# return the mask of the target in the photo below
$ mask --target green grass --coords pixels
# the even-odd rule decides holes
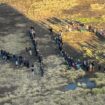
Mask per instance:
[[[76,18],[73,20],[81,21],[79,22],[86,23],[101,23],[105,22],[105,18]]]

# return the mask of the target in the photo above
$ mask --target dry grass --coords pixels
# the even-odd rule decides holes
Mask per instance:
[[[46,59],[44,59],[46,65],[47,72],[41,82],[38,83],[37,81],[32,79],[32,74],[28,72],[26,72],[26,68],[18,69],[16,72],[10,65],[6,64],[0,65],[0,86],[3,87],[3,86],[10,87],[15,86],[18,88],[15,90],[13,90],[13,94],[11,91],[3,95],[5,96],[0,97],[0,105],[2,101],[3,102],[9,104],[8,100],[12,102],[13,103],[9,105],[15,104],[13,105],[48,105],[46,104],[53,105],[89,105],[87,104],[94,105],[100,105],[98,104],[104,105],[104,95],[90,96],[86,95],[91,91],[89,90],[82,90],[82,89],[75,91],[71,91],[65,92],[65,93],[55,89],[59,87],[60,86],[67,85],[67,80],[68,78],[69,82],[73,81],[79,76],[77,75],[82,75],[86,74],[82,71],[81,72],[77,71],[69,71],[63,72],[67,69],[65,65],[61,64],[65,61],[57,55],[50,56],[46,57]],[[47,21],[46,19],[49,18],[56,17],[60,19],[69,19],[67,20],[75,19],[88,24],[94,24],[97,28],[104,27],[105,25],[104,26],[105,19],[104,4],[104,0],[17,0],[0,0],[0,1],[5,2],[10,5],[12,6],[22,13],[27,17],[30,19],[37,21],[41,23],[41,21],[45,22],[47,27],[48,25],[52,26],[55,31],[59,31],[60,29],[64,29],[67,24],[65,25],[61,23],[53,24]],[[85,56],[88,56],[98,60],[99,61],[103,63],[105,61],[101,54],[105,52],[105,45],[104,41],[102,41],[93,34],[88,32],[82,32],[74,31],[70,33],[68,32],[63,32],[63,40],[69,47],[70,49],[70,46],[79,52],[83,52]],[[0,44],[0,48],[4,48],[9,51],[18,54],[25,47],[29,45],[29,43],[24,43],[26,39],[21,39],[21,35],[24,35],[17,31],[16,30],[16,35],[15,33],[13,37],[11,33],[10,35],[2,38],[1,37]],[[100,85],[104,85],[104,79],[105,75],[102,74],[104,73],[96,73],[97,78],[92,78],[92,80],[95,80],[98,86]],[[102,91],[94,88],[93,93],[97,94],[105,91],[104,87],[103,86]],[[64,78],[60,77],[63,76]],[[4,40],[5,44],[3,42]],[[42,91],[41,89],[42,86]]]
[[[99,23],[101,22],[105,22],[105,9],[104,0],[98,0],[100,1],[94,0],[29,0],[31,1],[27,0],[26,1],[22,0],[19,0],[17,3],[17,0],[0,0],[1,2],[5,2],[12,6],[24,14],[28,17],[33,20],[44,20],[44,19],[53,17],[66,18],[79,20],[86,23],[88,22],[89,23],[95,22]]]
[[[76,5],[76,1],[75,3],[76,0],[69,0],[71,1],[65,0],[59,0],[61,1],[57,0],[32,0],[28,1],[30,0],[23,1],[25,0],[21,0],[17,2],[17,0],[4,0],[4,2],[6,2],[11,5],[13,6],[24,13],[24,14],[34,20],[37,19],[37,20],[41,19],[45,19],[53,16],[61,16],[62,12],[63,9],[66,8],[64,9],[70,8]]]

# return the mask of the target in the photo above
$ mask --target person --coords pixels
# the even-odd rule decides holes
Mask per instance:
[[[32,56],[32,49],[33,48],[29,47],[29,55]]]
[[[30,34],[32,35],[33,39],[35,38],[36,34],[35,30],[33,26],[31,26],[30,29]]]
[[[103,28],[102,27],[99,31],[99,32],[102,37],[103,32]]]
[[[29,51],[30,50],[26,47],[25,49],[27,53]]]
[[[76,63],[76,67],[78,69],[76,70],[81,69],[81,62],[79,58]]]
[[[92,72],[96,71],[95,70],[95,62],[93,61],[91,62],[92,68]]]
[[[7,60],[11,60],[11,55],[8,51],[7,54]]]
[[[68,31],[71,32],[72,30],[72,26],[70,25],[68,25]]]
[[[79,23],[80,26],[83,27],[86,25],[83,23]]]
[[[2,58],[5,60],[6,53],[3,49],[2,52]]]
[[[38,59],[39,63],[42,63],[42,56],[40,55],[38,55]]]
[[[27,61],[24,57],[23,64],[24,66],[28,68],[30,67],[30,64],[28,59]]]
[[[59,42],[58,45],[59,50],[62,51],[62,43]]]
[[[19,56],[18,60],[19,62],[20,67],[23,63],[23,57],[21,56]]]
[[[29,68],[30,64],[29,60],[26,60],[26,67]]]
[[[67,59],[67,60],[69,67],[72,67],[72,62],[73,64],[72,58],[69,56]]]
[[[68,55],[64,50],[63,56],[65,60],[66,62],[68,58]]]
[[[52,27],[49,27],[49,31],[51,35],[53,34],[53,30]]]
[[[58,35],[58,41],[62,44],[63,44],[62,37],[62,31],[60,31]]]
[[[88,29],[91,33],[92,28],[91,24],[90,26],[89,24]]]
[[[59,35],[55,38],[56,44],[57,44],[60,51],[62,51],[62,45],[63,45],[61,36]]]
[[[36,34],[33,26],[31,26],[28,33],[29,33],[29,35],[32,41],[34,39]]]
[[[98,29],[97,28],[96,35],[99,36],[100,36],[100,33]]]
[[[30,70],[32,74],[31,73],[31,78],[34,79],[35,75],[35,69],[34,64],[32,64],[29,69],[30,69]]]
[[[31,47],[27,48],[26,46],[26,52],[28,52],[31,57],[32,55],[32,48]]]
[[[39,56],[38,55],[39,50],[35,47],[34,49],[35,53],[35,56]]]
[[[41,62],[40,67],[41,77],[45,76],[44,75],[44,70]]]
[[[17,58],[16,55],[12,55],[12,62],[16,62]]]
[[[98,28],[94,27],[93,31],[96,35],[97,30],[97,29]]]
[[[89,30],[89,26],[87,25],[85,25],[85,29],[88,31]]]
[[[37,43],[34,38],[32,41],[32,43],[35,48],[37,45]]]
[[[49,33],[51,36],[52,42],[54,40],[53,31],[52,27],[49,28]]]
[[[93,66],[91,61],[89,64],[89,72],[92,72],[93,70]]]
[[[33,73],[34,71],[34,65],[32,64],[30,68]]]
[[[90,32],[94,32],[94,27],[93,29],[92,25],[89,25],[89,30]]]
[[[84,70],[89,71],[89,61],[88,60],[84,60],[83,63],[82,67],[83,67]]]
[[[58,36],[56,36],[55,39],[56,44],[58,44]]]
[[[18,59],[16,59],[15,64],[17,68],[19,65]]]
[[[6,62],[7,60],[7,52],[5,50],[4,52],[3,58]]]
[[[64,58],[65,52],[62,48],[61,53],[60,51],[62,58],[63,56]]]
[[[74,61],[72,64],[72,66],[76,71],[77,66],[76,68],[76,63]]]

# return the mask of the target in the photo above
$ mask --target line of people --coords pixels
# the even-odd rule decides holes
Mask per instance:
[[[59,35],[55,37],[55,40],[62,55],[65,59],[67,62],[70,68],[71,66],[71,64],[74,68],[78,69],[81,68],[87,71],[94,71],[95,69],[96,64],[95,61],[90,60],[86,59],[85,59],[82,61],[79,60],[79,59],[76,61],[73,60],[73,57],[70,57],[63,49],[62,44],[63,46],[62,37],[62,31],[59,32],[61,33],[57,34]],[[71,30],[68,29],[72,27],[70,27],[70,25],[75,27],[74,30],[76,30],[80,31],[81,29],[91,32],[95,33],[95,35],[101,36],[105,37],[105,30],[103,29],[97,29],[91,25],[86,25],[78,21],[73,21],[69,22],[71,21],[65,21],[69,24],[67,28],[69,32],[70,31],[72,30],[70,29]],[[52,39],[54,39],[54,36],[53,30],[50,26],[49,31],[51,35],[51,37],[53,37]],[[100,65],[97,65],[98,69],[99,71],[100,69]],[[105,72],[105,68],[104,66],[104,70]],[[102,65],[101,68],[103,68]]]
[[[70,68],[73,68],[77,70],[82,69],[86,71],[89,71],[94,72],[95,70],[95,62],[93,61],[86,60],[86,59],[82,61],[80,59],[76,60],[72,59],[74,58],[70,56],[63,50],[63,45],[62,36],[60,32],[56,37],[55,35],[54,37],[53,32],[51,28],[49,29],[51,36],[52,34],[54,38],[53,38],[55,41],[57,45],[60,52],[60,53],[67,63]]]
[[[5,61],[9,61],[14,64],[16,65],[16,67],[24,66],[28,68],[30,67],[30,63],[29,60],[28,60],[25,58],[19,55],[20,56],[13,54],[12,54],[4,50],[0,50],[0,58]]]
[[[92,72],[93,71],[94,73],[95,67],[95,63],[96,62],[87,60],[81,61],[80,59],[76,60],[72,59],[74,58],[70,56],[63,50],[63,45],[62,47],[63,44],[61,36],[59,37],[58,35],[55,39],[56,43],[58,46],[60,52],[62,56],[62,58],[63,56],[65,60],[70,68],[73,68],[77,70],[82,69],[86,71],[91,71]]]
[[[39,49],[37,47],[36,37],[36,33],[34,27],[30,27],[29,34],[30,39],[31,39],[34,51],[35,55],[38,59],[38,61],[40,65],[39,69],[40,67],[40,71],[42,78],[44,75],[44,71],[43,62],[42,55],[40,53]],[[33,68],[32,71],[34,71]]]
[[[28,68],[31,68],[32,71],[34,71],[34,64],[30,63],[30,61],[24,57],[23,57],[20,55],[18,55],[12,54],[4,50],[0,50],[0,59],[4,60],[5,61],[10,61],[14,64],[15,64],[16,67],[20,67],[24,66]],[[29,47],[28,49],[26,46],[26,52],[29,52],[30,56],[34,55],[33,54],[32,48],[33,50],[34,48],[34,53],[35,55],[38,59],[39,65],[40,63],[40,68],[39,66],[41,75],[42,77],[44,75],[44,71],[43,66],[42,57],[40,53],[39,52],[39,51],[37,47],[37,42],[35,40],[36,33],[35,32],[34,27],[31,27],[29,31],[29,35],[32,42],[33,48]]]

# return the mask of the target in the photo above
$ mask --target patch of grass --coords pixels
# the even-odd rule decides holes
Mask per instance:
[[[79,17],[81,18],[76,18],[73,20],[81,21],[79,22],[86,23],[101,23],[105,22],[105,18],[85,18]]]
[[[105,4],[104,4],[94,3],[96,4],[91,4],[91,9],[94,10],[103,10],[105,8]]]
[[[77,4],[76,1],[78,0],[69,0],[71,1],[65,0],[25,0],[27,1],[21,0],[20,1],[14,0],[6,0],[8,1],[4,0],[1,0],[1,2],[5,2],[9,4],[10,5],[11,5],[17,9],[22,12],[28,17],[34,20],[37,19],[37,20],[42,19],[40,20],[45,19],[49,17],[58,16],[62,16],[61,13],[62,15],[62,10],[65,9],[70,8],[76,5]]]
[[[103,86],[105,85],[105,79],[104,81],[105,75],[104,73],[97,73],[99,72],[95,73],[96,77],[97,78],[92,78],[91,80],[95,81],[98,87]]]
[[[93,94],[104,94],[105,92],[105,87],[101,88],[96,88],[92,90]]]
[[[67,78],[69,83],[74,82],[76,82],[74,81],[80,77],[82,77],[86,74],[85,73],[83,70],[79,70],[69,69],[71,70],[66,70],[62,71],[62,74],[61,75],[66,78]]]

